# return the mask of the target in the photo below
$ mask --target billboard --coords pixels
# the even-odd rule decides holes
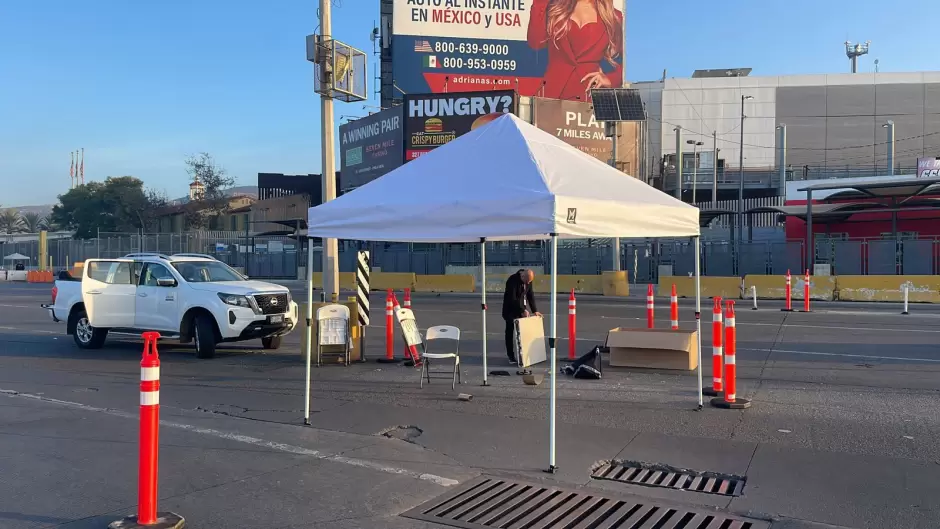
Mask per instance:
[[[604,123],[596,120],[591,103],[576,101],[533,98],[533,118],[535,126],[554,135],[566,143],[605,163],[610,164],[612,156],[612,138],[606,137]],[[637,124],[633,122],[620,123],[618,144],[619,148],[617,168],[630,175],[639,163],[637,143]]]
[[[596,120],[590,103],[578,101],[570,101],[536,98],[533,100],[535,125],[539,128],[556,136],[563,141],[600,160],[609,164],[611,160],[612,150],[612,139],[605,136],[604,123]]]
[[[438,94],[406,95],[404,103],[405,141],[405,160],[411,160],[444,144],[505,113],[517,113],[517,99],[514,91],[494,91],[485,93],[474,92]]]
[[[403,164],[403,114],[402,107],[394,107],[345,124],[339,127],[340,140],[341,186],[343,190],[358,187],[395,169]]]
[[[589,3],[572,0],[393,0],[392,76],[397,89],[405,93],[433,93],[511,89],[525,96],[539,95],[546,98],[589,101],[590,88],[621,87],[623,78],[624,24],[624,0],[595,0]]]
[[[940,158],[917,158],[917,172],[915,176],[925,178],[940,178]]]

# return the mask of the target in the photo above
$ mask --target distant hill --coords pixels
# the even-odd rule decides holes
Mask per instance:
[[[12,209],[17,210],[20,214],[33,213],[38,213],[43,217],[47,217],[51,214],[53,206],[51,203],[46,205],[15,206],[9,206],[9,209]],[[6,206],[0,206],[0,209],[8,209]]]

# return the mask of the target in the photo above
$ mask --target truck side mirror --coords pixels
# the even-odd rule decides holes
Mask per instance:
[[[177,286],[176,280],[172,278],[158,278],[157,281],[157,286],[162,287],[173,287]]]

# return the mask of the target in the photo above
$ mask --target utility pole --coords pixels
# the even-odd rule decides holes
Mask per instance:
[[[717,146],[717,129],[713,133],[713,169],[712,192],[712,199],[713,209],[717,209],[718,205],[718,152],[719,150]]]
[[[676,139],[675,137],[676,145],[675,165],[676,169],[676,179],[675,198],[681,200],[682,182],[682,152],[681,131],[681,127],[675,127]]]
[[[741,99],[740,132],[739,169],[738,209],[737,240],[740,243],[743,239],[744,209],[744,165],[743,161],[744,157],[744,124],[745,118],[744,105],[746,100],[753,99],[753,96],[746,96],[742,94]]]
[[[332,97],[326,93],[321,93],[321,131],[322,147],[321,154],[322,160],[321,183],[322,199],[324,203],[336,198],[336,175],[334,155],[334,105]],[[338,240],[331,238],[323,238],[322,247],[323,293],[329,293],[333,302],[338,301],[339,291]],[[321,43],[325,44],[329,43],[330,51],[334,46],[330,43],[331,35],[331,6],[332,0],[320,0],[319,5],[321,33]],[[312,262],[307,264],[312,267]]]

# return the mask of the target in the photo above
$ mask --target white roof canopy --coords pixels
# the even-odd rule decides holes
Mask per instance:
[[[18,253],[14,253],[4,257],[4,261],[10,261],[25,260],[29,262],[30,258],[22,254]]]
[[[308,236],[361,240],[413,242],[477,242],[481,240],[528,240],[548,238],[553,233],[563,238],[643,237],[699,236],[699,210],[611,167],[509,113],[418,158],[357,189],[308,211]]]

